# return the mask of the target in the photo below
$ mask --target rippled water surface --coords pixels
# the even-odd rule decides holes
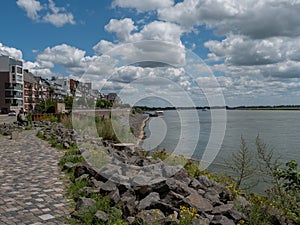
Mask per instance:
[[[223,170],[222,166],[225,161],[230,162],[232,153],[239,150],[241,135],[243,136],[250,150],[255,154],[255,140],[258,134],[263,141],[274,149],[274,157],[280,157],[283,162],[294,159],[300,163],[300,111],[251,110],[233,110],[231,111],[225,111],[226,115],[226,126],[224,140],[215,140],[216,143],[220,142],[221,144],[216,156],[208,169],[213,170]],[[147,149],[165,149],[169,152],[173,152],[176,154],[181,154],[196,159],[201,160],[204,152],[212,153],[215,149],[208,149],[209,138],[220,139],[220,135],[216,135],[216,131],[222,133],[221,130],[216,130],[215,133],[211,132],[212,126],[212,115],[211,111],[191,110],[183,110],[177,111],[165,111],[164,117],[152,118],[148,121],[145,131],[147,138],[144,143],[143,147]],[[217,127],[224,125],[224,117],[216,115],[214,122]]]

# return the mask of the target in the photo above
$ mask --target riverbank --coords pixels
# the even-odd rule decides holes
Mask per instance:
[[[65,149],[65,153],[60,162],[62,169],[70,175],[71,181],[70,192],[76,203],[75,210],[72,214],[71,224],[146,224],[150,225],[155,224],[159,225],[170,224],[210,224],[231,225],[243,223],[246,219],[243,213],[239,212],[233,202],[236,194],[224,184],[218,183],[210,179],[199,172],[195,173],[196,167],[190,168],[177,164],[173,165],[166,162],[157,156],[131,148],[116,149],[99,139],[78,136],[70,130],[65,129],[59,124],[54,123],[40,130],[38,136],[54,144],[60,149]],[[97,161],[97,157],[103,163],[101,167],[95,168],[91,162]],[[236,199],[236,204],[248,202],[241,196]],[[76,148],[78,141],[84,143],[86,147]],[[91,154],[90,149],[97,146],[97,154]],[[140,117],[136,120],[145,122],[146,118]],[[104,161],[103,155],[107,156]]]
[[[149,115],[145,115],[145,116],[142,121],[141,124],[140,128],[140,132],[139,132],[140,134],[138,138],[138,143],[137,145],[141,147],[142,145],[143,140],[146,138],[145,128],[148,120],[150,119]]]
[[[183,158],[176,158],[172,161],[164,159],[171,158],[164,152],[146,152],[130,148],[114,149],[113,144],[108,141],[86,135],[81,136],[72,129],[67,129],[59,123],[40,122],[38,136],[48,141],[54,147],[65,153],[61,159],[59,165],[70,177],[70,186],[67,191],[75,201],[76,205],[70,224],[122,224],[126,223],[131,224],[202,224],[217,225],[252,224],[297,224],[287,218],[293,219],[293,214],[286,213],[298,213],[288,205],[284,207],[278,203],[290,204],[289,195],[284,195],[288,198],[276,201],[253,194],[249,195],[242,194],[235,186],[229,178],[211,174],[201,170],[198,164]],[[93,167],[96,160],[103,164],[99,167]],[[78,143],[83,143],[80,148],[76,147]],[[297,221],[297,214],[293,220]]]

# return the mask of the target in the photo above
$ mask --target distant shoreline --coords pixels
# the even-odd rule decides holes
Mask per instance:
[[[287,105],[284,105],[280,106],[238,106],[234,107],[226,106],[220,106],[212,107],[208,106],[200,107],[154,107],[140,106],[136,106],[133,108],[138,108],[144,111],[148,111],[165,110],[165,111],[170,110],[206,110],[217,109],[236,110],[300,110],[300,105],[290,105],[292,106]]]
[[[231,108],[227,108],[227,110],[288,110],[290,111],[295,110],[297,110],[295,111],[300,110],[300,107],[235,107]]]

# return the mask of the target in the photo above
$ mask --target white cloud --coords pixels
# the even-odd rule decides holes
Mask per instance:
[[[33,0],[18,0],[17,3],[17,5],[21,8],[26,11],[27,17],[35,21],[38,21],[40,16],[39,17],[38,12],[42,10],[43,8],[40,3],[39,1]]]
[[[254,40],[244,36],[232,35],[221,41],[209,41],[204,44],[214,55],[211,56],[219,58],[224,58],[226,64],[231,65],[258,65],[271,64],[279,62],[285,59],[287,39],[279,38],[274,38],[259,40]],[[300,49],[300,42],[299,47]]]
[[[56,26],[56,27],[60,27],[66,24],[75,24],[74,17],[72,13],[67,13],[64,7],[56,7],[56,6],[53,0],[49,0],[49,8],[51,11],[51,13],[48,12],[43,18],[44,22],[48,22]]]
[[[43,18],[44,21],[47,22],[48,22],[56,26],[57,27],[61,27],[65,25],[66,24],[75,24],[74,18],[72,14],[70,13],[61,13],[53,14],[47,13]]]
[[[110,50],[110,55],[115,54],[113,55],[120,54],[125,64],[128,64],[145,61],[152,61],[161,62],[173,65],[183,64],[185,59],[185,50],[180,38],[184,31],[180,26],[173,23],[160,21],[154,21],[146,25],[140,30],[131,19],[127,18],[120,20],[113,19],[104,27],[107,31],[115,33],[118,38],[119,42],[117,45],[106,41],[101,41],[93,48],[95,52],[102,53]],[[128,43],[127,45],[123,45],[124,43]]]
[[[180,38],[184,31],[180,26],[173,23],[160,21],[153,21],[145,25],[139,32],[137,27],[134,22],[131,18],[127,18],[119,20],[115,19],[111,19],[109,23],[105,27],[106,30],[111,33],[115,33],[120,43],[129,42],[149,40],[156,40],[169,42],[181,45],[181,41]],[[106,42],[101,44],[107,44]]]
[[[4,55],[12,57],[16,59],[17,59],[21,60],[22,58],[22,51],[18,49],[11,47],[6,46],[1,43],[0,44],[0,55]]]
[[[294,78],[287,81],[280,79],[278,80],[271,78],[260,76],[255,77],[245,75],[247,76],[238,76],[234,77],[230,76],[222,76],[216,77],[226,100],[226,104],[231,106],[238,105],[269,105],[290,104],[294,104],[299,101],[296,99],[299,98],[300,80],[299,78]],[[216,88],[211,85],[214,79],[213,77],[212,77],[200,77],[196,80],[212,91]]]
[[[105,31],[106,30],[111,33],[116,33],[118,39],[122,42],[126,42],[130,41],[131,37],[131,33],[135,30],[137,30],[137,28],[134,24],[133,20],[130,18],[120,19],[122,20],[111,19],[109,22],[105,27]]]
[[[141,30],[139,39],[142,40],[158,40],[162,41],[171,42],[171,43],[181,45],[181,42],[180,38],[184,31],[181,27],[173,23],[158,21],[154,21],[150,23],[144,26],[145,27]]]
[[[222,35],[230,33],[246,35],[255,38],[264,38],[278,36],[287,36],[294,37],[300,35],[300,20],[299,15],[300,5],[300,1],[280,0],[265,0],[259,1],[251,0],[247,1],[231,0],[185,0],[169,8],[162,9],[158,9],[158,17],[163,20],[177,23],[190,28],[194,26],[205,25],[211,28],[216,28],[218,34]]]
[[[174,2],[173,0],[148,0],[144,1],[140,0],[114,0],[112,4],[114,6],[116,6],[124,8],[134,8],[138,11],[142,12],[145,11],[149,11],[156,10],[162,8],[166,8],[171,6],[175,3]]]
[[[39,1],[33,0],[18,0],[17,5],[21,8],[26,11],[28,17],[36,22],[44,22],[52,24],[57,27],[61,27],[65,25],[66,24],[71,24],[73,25],[77,22],[75,22],[73,14],[66,11],[67,10],[63,7],[56,7],[56,6],[53,0],[49,0],[49,3],[42,6],[41,5]]]
[[[85,56],[86,52],[75,47],[63,44],[52,47],[49,47],[37,55],[36,62],[27,62],[25,66],[38,74],[45,76],[52,76],[52,70],[58,65],[62,67],[68,74],[70,76],[77,77],[77,79],[82,79],[86,80],[93,81],[95,85],[100,81],[110,76],[113,72],[116,65],[116,60],[107,55],[95,56]]]
[[[32,62],[28,61],[23,64],[24,69],[27,69],[35,75],[38,76],[47,77],[51,77],[53,74],[51,70],[49,69],[51,68],[43,68],[39,63],[35,62]]]
[[[270,76],[286,78],[296,77],[300,77],[300,70],[299,66],[300,58],[300,42],[298,38],[278,37],[274,37],[266,39],[253,39],[244,36],[232,35],[221,41],[209,41],[204,44],[211,52],[208,56],[208,60],[224,60],[225,67],[215,66],[215,69],[220,69],[219,71],[234,75],[251,75],[260,74],[267,77]]]
[[[111,42],[104,40],[102,40],[96,44],[93,48],[94,52],[98,54],[102,54],[111,50],[115,47],[117,46]]]
[[[37,61],[41,63],[41,65],[49,63],[49,65],[51,65],[51,63],[53,68],[54,64],[59,64],[65,66],[74,66],[78,65],[85,55],[85,51],[77,49],[77,48],[64,44],[60,45],[58,45],[51,48],[49,47],[47,48],[41,53],[37,56]]]

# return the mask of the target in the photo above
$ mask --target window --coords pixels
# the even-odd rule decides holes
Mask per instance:
[[[22,68],[21,67],[17,67],[17,73],[22,74]]]
[[[15,73],[15,66],[12,66],[11,68],[11,72],[14,73]]]
[[[5,91],[5,97],[11,97],[12,95],[10,91]]]

